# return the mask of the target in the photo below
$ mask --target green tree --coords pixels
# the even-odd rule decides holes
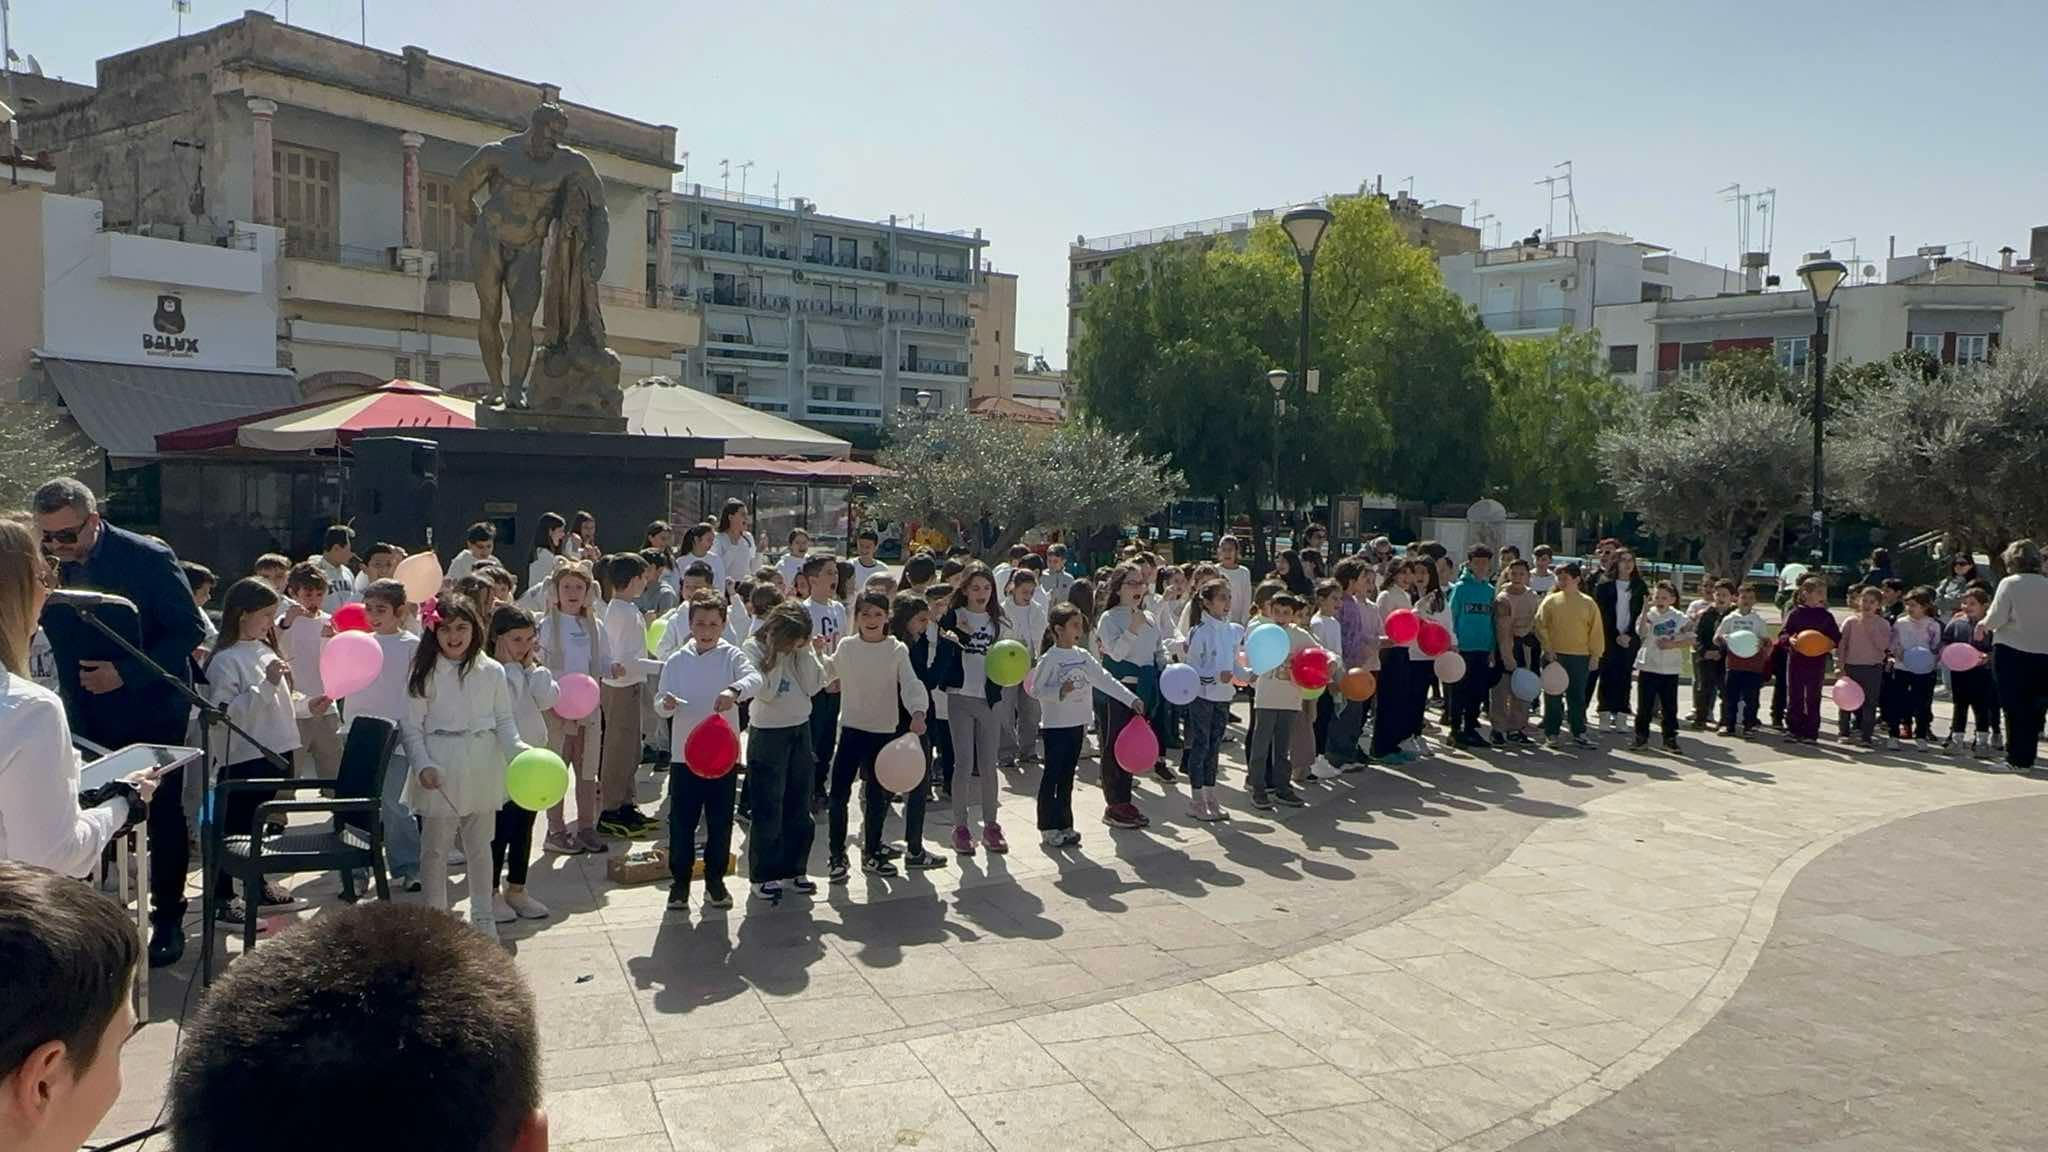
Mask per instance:
[[[1835,422],[1829,448],[1829,487],[1848,508],[1898,529],[1946,532],[1956,545],[1996,554],[2014,538],[2048,535],[2048,388],[2048,352],[2016,346],[1987,363],[1928,374],[1924,362],[1894,361],[1875,385]]]
[[[73,475],[95,463],[97,452],[69,429],[55,409],[43,404],[25,401],[0,401],[0,507],[16,511],[25,510],[30,496],[44,482],[55,477]]]
[[[877,460],[894,474],[880,480],[869,510],[887,519],[933,525],[975,548],[983,543],[974,528],[986,519],[994,535],[984,554],[998,557],[1032,529],[1059,527],[1084,530],[1131,523],[1158,512],[1179,495],[1184,482],[1163,460],[1145,457],[1132,439],[1072,421],[1048,432],[1039,426],[954,411],[901,424]]]
[[[1681,385],[1664,391],[1682,393],[1680,404],[1662,397],[1637,403],[1619,426],[1601,435],[1598,448],[1601,470],[1623,506],[1637,513],[1648,528],[1661,535],[1700,541],[1702,564],[1710,574],[1740,578],[1753,568],[1788,516],[1803,508],[1809,496],[1811,449],[1806,414],[1783,396],[1756,395],[1726,382]]]
[[[1597,333],[1564,330],[1548,338],[1507,342],[1502,345],[1503,365],[1492,395],[1490,463],[1496,496],[1517,512],[1564,521],[1613,509],[1616,500],[1596,464],[1599,435],[1627,411],[1631,393],[1608,373]]]

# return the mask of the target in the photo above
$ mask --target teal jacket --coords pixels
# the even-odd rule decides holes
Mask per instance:
[[[1452,586],[1447,599],[1457,648],[1461,652],[1492,652],[1496,646],[1495,609],[1496,588],[1491,582],[1478,578],[1467,568]]]

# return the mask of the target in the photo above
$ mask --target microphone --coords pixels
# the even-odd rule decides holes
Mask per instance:
[[[66,607],[76,611],[110,607],[124,608],[131,612],[138,612],[137,606],[130,600],[117,595],[77,589],[53,589],[46,594],[46,604]]]

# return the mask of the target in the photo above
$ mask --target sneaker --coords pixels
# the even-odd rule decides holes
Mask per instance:
[[[1753,739],[1757,737],[1760,730],[1759,726],[1755,725],[1748,725],[1743,728],[1742,734],[1745,739]]]
[[[247,922],[247,909],[244,901],[240,896],[232,897],[218,908],[217,919],[219,923],[241,926]]]
[[[1887,751],[1898,751],[1900,748],[1900,740],[1895,736],[1886,738],[1886,747]]]
[[[585,849],[575,835],[567,832],[550,832],[544,837],[543,848],[546,853],[569,855],[583,854]],[[408,888],[409,892],[417,888]]]
[[[1980,759],[1986,757],[1986,739],[1981,733],[1972,738],[1970,749],[1971,758]]]
[[[1663,748],[1667,751],[1675,754],[1680,752],[1680,748],[1679,743],[1676,737],[1670,737],[1663,740]]]
[[[779,902],[783,894],[783,888],[780,881],[766,881],[754,886],[754,893],[756,897],[773,902]]]
[[[1632,750],[1640,750],[1646,748],[1648,744],[1648,740],[1647,736],[1638,736],[1633,739],[1631,743]]]
[[[604,854],[608,852],[608,846],[594,828],[584,827],[577,834],[577,841],[586,853],[595,854]]]
[[[1082,841],[1081,834],[1075,830],[1070,828],[1064,830],[1064,834],[1063,845],[1067,847],[1074,847],[1080,845]]]
[[[1507,734],[1506,739],[1511,742],[1521,745],[1527,746],[1533,743],[1532,737],[1526,732],[1522,731],[1516,731]]]
[[[1042,763],[1041,757],[1034,752],[1025,752],[1018,757],[1018,763],[1025,765],[1036,765]]]
[[[500,924],[513,922],[517,920],[518,916],[501,892],[494,892],[492,901],[493,909],[493,921]],[[670,904],[673,906],[673,896]]]
[[[533,897],[522,887],[508,885],[503,894],[504,903],[521,919],[547,919],[551,914],[550,909],[537,899]]]
[[[1131,830],[1137,829],[1144,826],[1134,807],[1130,805],[1112,805],[1105,810],[1102,818],[1103,822],[1113,827]]]
[[[1046,829],[1041,831],[1042,844],[1047,847],[1062,847],[1065,842],[1064,830],[1058,829]]]
[[[972,857],[975,853],[975,844],[970,830],[964,825],[955,825],[952,835],[952,846],[957,856]]]
[[[422,891],[423,884],[420,878],[415,874],[404,874],[394,879],[394,883],[403,891],[409,893],[417,893]]]
[[[1385,763],[1391,765],[1403,765],[1413,762],[1416,758],[1416,754],[1405,749],[1398,749],[1383,758]]]
[[[673,911],[687,911],[689,906],[689,891],[687,885],[677,885],[670,888],[666,903],[666,909]]]
[[[1334,778],[1341,773],[1323,757],[1318,757],[1308,768],[1305,774],[1307,780],[1319,782]]]
[[[1544,739],[1544,743],[1547,748],[1554,750],[1560,750],[1564,747],[1565,739],[1561,734],[1549,734]]]
[[[633,828],[637,834],[644,834],[661,828],[661,822],[638,808],[628,805],[618,810],[618,815],[624,823]]]
[[[275,880],[264,881],[261,889],[260,906],[266,910],[286,910],[304,907],[306,903],[294,895]]]
[[[1584,734],[1572,734],[1571,739],[1572,745],[1577,748],[1584,749],[1593,749],[1598,746]]]
[[[848,860],[844,857],[833,857],[828,864],[828,881],[833,884],[842,884],[848,881],[850,874],[850,868]]]
[[[623,840],[632,840],[637,832],[636,827],[618,813],[605,813],[600,815],[595,829],[600,836]]]
[[[1291,789],[1280,789],[1275,792],[1273,798],[1278,804],[1292,808],[1300,808],[1308,806],[1307,800]]]
[[[920,848],[903,856],[903,864],[906,869],[919,871],[945,868],[948,864],[943,858]]]
[[[1251,805],[1255,810],[1264,811],[1273,811],[1276,806],[1271,798],[1262,794],[1256,794],[1252,797]]]
[[[1002,830],[998,823],[991,822],[984,825],[983,832],[983,843],[987,851],[993,854],[1007,853],[1008,846]]]
[[[725,886],[721,883],[707,883],[706,900],[706,907],[714,909],[730,909],[733,905],[733,898]]]
[[[1153,772],[1154,777],[1162,782],[1169,783],[1175,782],[1178,778],[1175,772],[1165,761],[1161,760],[1155,764]]]
[[[790,881],[790,886],[799,893],[808,896],[817,893],[817,883],[807,876],[797,876]]]
[[[894,877],[898,875],[898,871],[895,865],[886,859],[876,857],[864,856],[863,863],[863,872],[867,875],[885,877]]]
[[[1492,747],[1496,749],[1505,749],[1507,742],[1507,737],[1501,732],[1496,730],[1489,735],[1489,742]]]
[[[877,847],[872,854],[879,859],[887,861],[893,861],[902,857],[902,851],[886,844]]]

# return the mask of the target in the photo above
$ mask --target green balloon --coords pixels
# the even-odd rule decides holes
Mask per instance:
[[[1028,673],[1030,665],[1029,652],[1021,642],[1013,639],[1004,639],[991,646],[985,657],[985,672],[990,681],[1001,687],[1012,687],[1022,682]]]
[[[563,800],[570,784],[569,769],[561,757],[550,749],[535,747],[521,753],[512,760],[506,769],[506,789],[508,797],[521,808],[535,812],[544,810]]]
[[[669,619],[665,616],[652,621],[645,629],[647,654],[651,657],[655,654],[669,627]]]

